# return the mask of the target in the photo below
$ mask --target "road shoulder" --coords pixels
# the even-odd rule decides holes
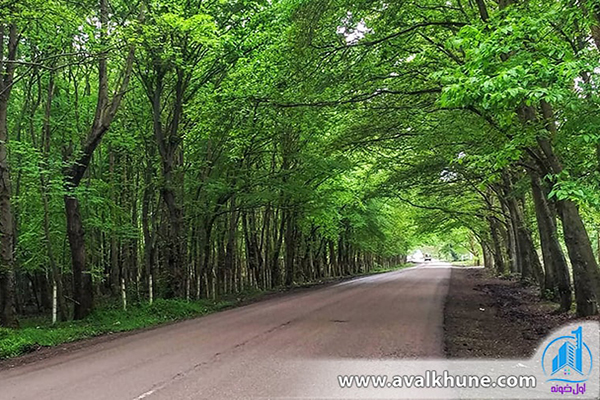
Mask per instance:
[[[451,278],[449,291],[445,307],[444,318],[445,351],[448,358],[520,358],[532,356],[537,346],[550,331],[557,327],[576,320],[573,314],[556,314],[552,312],[558,306],[540,300],[537,290],[533,287],[523,287],[518,281],[493,277],[485,269],[453,268]],[[598,316],[587,319],[599,320]]]

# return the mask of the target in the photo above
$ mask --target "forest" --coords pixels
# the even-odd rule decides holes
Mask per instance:
[[[538,286],[541,296],[556,303],[557,310],[584,316],[598,314],[600,223],[600,63],[600,2],[596,0],[397,0],[0,0],[0,326],[16,329],[23,318],[40,315],[52,322],[86,319],[102,306],[151,303],[159,299],[215,299],[249,290],[263,291],[394,267],[406,262],[406,256],[421,245],[435,246],[443,257],[467,251],[494,273]]]

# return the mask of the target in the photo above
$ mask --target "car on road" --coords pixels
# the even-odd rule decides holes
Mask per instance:
[[[430,261],[432,260],[431,255],[427,254],[425,254],[424,259],[424,261]]]

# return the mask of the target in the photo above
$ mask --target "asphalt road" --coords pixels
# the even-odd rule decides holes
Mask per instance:
[[[263,301],[246,306],[104,342],[34,363],[0,372],[0,399],[62,400],[225,399],[302,397],[302,385],[311,384],[300,379],[302,360],[428,358],[443,357],[443,310],[450,277],[449,265],[435,262],[404,270],[352,280],[331,286]]]

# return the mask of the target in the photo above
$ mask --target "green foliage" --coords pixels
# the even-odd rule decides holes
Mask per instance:
[[[489,18],[482,18],[474,3],[430,0],[417,3],[337,0],[249,0],[198,2],[171,0],[136,3],[113,0],[107,26],[100,26],[97,3],[27,0],[0,11],[0,20],[16,23],[21,35],[16,79],[10,99],[8,121],[17,281],[25,312],[47,312],[50,281],[58,273],[68,297],[71,291],[70,260],[64,215],[65,172],[80,155],[95,114],[100,91],[98,60],[107,57],[107,83],[111,98],[120,84],[129,48],[134,49],[133,75],[115,118],[95,150],[81,184],[72,192],[80,201],[89,269],[101,298],[116,297],[121,276],[143,299],[150,273],[155,274],[159,297],[177,285],[181,297],[188,278],[191,297],[268,288],[262,279],[278,273],[291,275],[288,283],[313,279],[319,264],[334,264],[331,253],[358,270],[375,257],[400,257],[421,246],[437,249],[450,259],[478,252],[491,241],[490,221],[497,221],[504,234],[509,218],[504,199],[518,199],[528,228],[538,240],[527,172],[539,167],[540,141],[547,140],[561,162],[562,172],[541,171],[552,200],[574,200],[591,229],[600,224],[600,142],[598,50],[590,42],[590,32],[598,23],[582,4],[541,0],[503,4],[487,2]],[[153,310],[140,308],[128,316],[106,308],[93,315],[99,326],[138,324],[150,313],[158,319],[181,318],[203,311],[156,300]],[[185,243],[187,253],[175,258],[170,249],[176,225],[182,232],[176,242]],[[249,263],[252,245],[259,249],[260,274]],[[555,131],[541,113],[543,103],[552,106]],[[236,263],[234,283],[229,275],[225,263]],[[342,274],[327,267],[317,273]]]

